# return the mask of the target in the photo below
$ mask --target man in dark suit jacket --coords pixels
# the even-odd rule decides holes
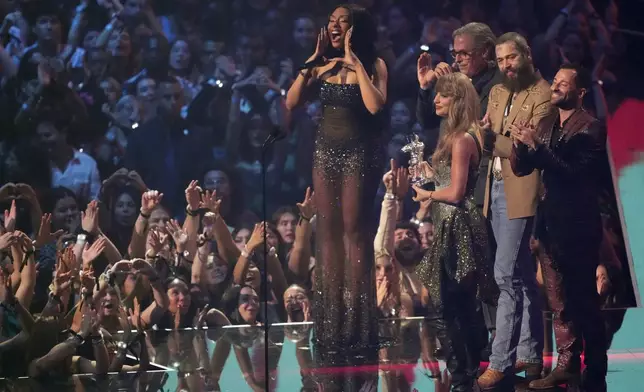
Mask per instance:
[[[542,119],[536,127],[510,125],[514,144],[510,160],[512,169],[517,176],[524,176],[538,169],[541,173],[543,189],[538,206],[533,236],[540,242],[542,272],[549,305],[554,314],[553,323],[559,356],[557,366],[546,378],[530,382],[530,389],[537,390],[549,389],[577,378],[581,368],[580,355],[584,350],[586,368],[583,383],[585,392],[606,392],[605,378],[607,370],[607,344],[595,279],[603,233],[599,201],[601,175],[608,164],[606,149],[606,130],[602,124],[581,108],[582,99],[591,84],[588,74],[577,66],[563,65],[555,77],[552,87],[551,103],[559,109],[554,114]]]
[[[164,194],[163,204],[168,208],[173,216],[182,216],[185,208],[184,190],[191,180],[199,179],[203,171],[202,162],[209,162],[213,154],[209,148],[205,132],[190,124],[182,118],[181,113],[185,101],[183,89],[177,80],[171,76],[160,82],[159,94],[160,104],[160,113],[154,118],[136,130],[130,135],[125,156],[125,167],[138,172],[148,187]]]

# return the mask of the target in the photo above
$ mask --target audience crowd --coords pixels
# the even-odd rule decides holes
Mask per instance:
[[[313,53],[320,29],[339,0],[74,0],[0,0],[0,143],[1,270],[0,275],[0,371],[4,375],[46,375],[133,370],[154,361],[168,365],[190,355],[205,375],[182,380],[198,390],[197,381],[215,389],[232,344],[246,381],[253,390],[263,390],[264,380],[253,351],[264,332],[226,332],[230,346],[218,345],[209,363],[205,339],[220,340],[219,332],[195,333],[186,341],[171,331],[192,327],[311,321],[315,314],[310,301],[315,280],[314,259],[315,204],[311,184],[313,140],[323,110],[315,95],[301,109],[288,112],[283,98],[303,62]],[[550,82],[562,63],[575,62],[591,71],[594,83],[584,106],[603,122],[621,98],[618,88],[625,45],[617,24],[619,10],[615,1],[565,0],[422,1],[418,0],[353,0],[368,9],[378,21],[378,51],[387,64],[390,81],[386,125],[386,158],[404,164],[410,158],[400,151],[414,133],[420,135],[430,157],[439,133],[438,121],[417,121],[415,110],[418,93],[417,60],[422,52],[429,53],[433,65],[455,62],[452,32],[470,22],[487,23],[497,35],[514,30],[529,40],[536,69]],[[376,248],[396,258],[376,258],[378,305],[383,318],[424,315],[416,302],[423,288],[414,268],[434,239],[427,203],[414,203],[410,194],[385,175],[373,213],[381,218]],[[435,359],[441,355],[435,339],[427,330],[414,339],[421,343],[402,352],[388,351],[380,357],[412,364],[421,359],[433,377],[441,376]],[[630,281],[620,276],[622,267],[606,264],[598,271],[597,286],[607,305],[616,305]],[[176,339],[168,353],[152,352],[148,328]],[[286,337],[300,345],[308,343],[306,326],[296,325],[285,329]],[[403,200],[400,208],[380,208],[386,191]],[[264,141],[272,134],[284,138],[263,151]],[[138,366],[126,361],[127,352],[139,358]],[[313,388],[309,377],[303,375],[304,388]],[[267,192],[263,194],[263,165]],[[386,326],[380,334],[393,334]],[[276,342],[285,336],[268,336]],[[278,359],[281,350],[269,353]]]

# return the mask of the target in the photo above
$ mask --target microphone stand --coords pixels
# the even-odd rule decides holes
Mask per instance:
[[[261,277],[263,286],[262,293],[265,300],[264,310],[263,308],[264,318],[265,349],[264,353],[265,367],[264,371],[266,387],[268,391],[270,381],[268,335],[270,327],[268,321],[268,300],[269,296],[267,260],[268,256],[267,237],[268,237],[266,228],[264,228],[264,245],[263,249],[264,265],[264,272]],[[279,128],[275,127],[272,131],[263,144],[261,150],[261,182],[262,204],[262,217],[264,224],[267,222],[268,213],[267,200],[267,153],[276,141],[280,140],[281,133]]]

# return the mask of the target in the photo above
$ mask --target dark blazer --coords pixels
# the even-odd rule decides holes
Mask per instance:
[[[541,174],[542,184],[535,228],[535,237],[541,239],[546,235],[564,246],[567,241],[581,240],[586,241],[594,239],[600,242],[602,235],[602,226],[599,205],[599,196],[603,175],[606,171],[608,162],[606,150],[606,130],[603,124],[582,109],[578,109],[563,125],[558,138],[553,138],[554,127],[560,122],[558,112],[542,119],[538,125],[537,132],[542,143],[534,150],[530,150],[524,145],[513,146],[510,162],[513,171],[518,177],[527,175],[538,169]]]
[[[185,206],[184,191],[191,180],[200,179],[204,166],[204,162],[210,162],[212,153],[207,140],[205,131],[195,126],[190,126],[178,120],[172,123],[160,115],[140,127],[129,136],[124,162],[124,166],[130,170],[136,170],[149,188],[164,193],[163,204],[171,210],[173,216],[181,215]]]
[[[435,92],[433,87],[427,90],[419,89],[416,110],[417,119],[424,130],[433,129],[439,129],[441,118],[436,115],[433,101],[435,96]],[[488,100],[492,87],[502,81],[502,75],[497,66],[490,66],[486,71],[471,79],[475,88],[479,95],[481,107],[481,117],[484,116],[487,110]],[[479,206],[483,206],[485,194],[485,185],[489,162],[489,156],[482,156],[479,167],[480,173],[475,192],[475,196],[476,202]],[[438,139],[438,131],[426,144],[433,150]]]

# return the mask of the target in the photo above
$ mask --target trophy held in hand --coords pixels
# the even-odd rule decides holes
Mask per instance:
[[[402,147],[401,151],[410,155],[409,164],[409,172],[411,177],[410,180],[411,184],[423,188],[427,185],[434,182],[432,170],[424,170],[424,166],[430,166],[427,164],[423,165],[424,161],[424,150],[425,146],[417,134],[413,134],[413,136],[409,143]]]

